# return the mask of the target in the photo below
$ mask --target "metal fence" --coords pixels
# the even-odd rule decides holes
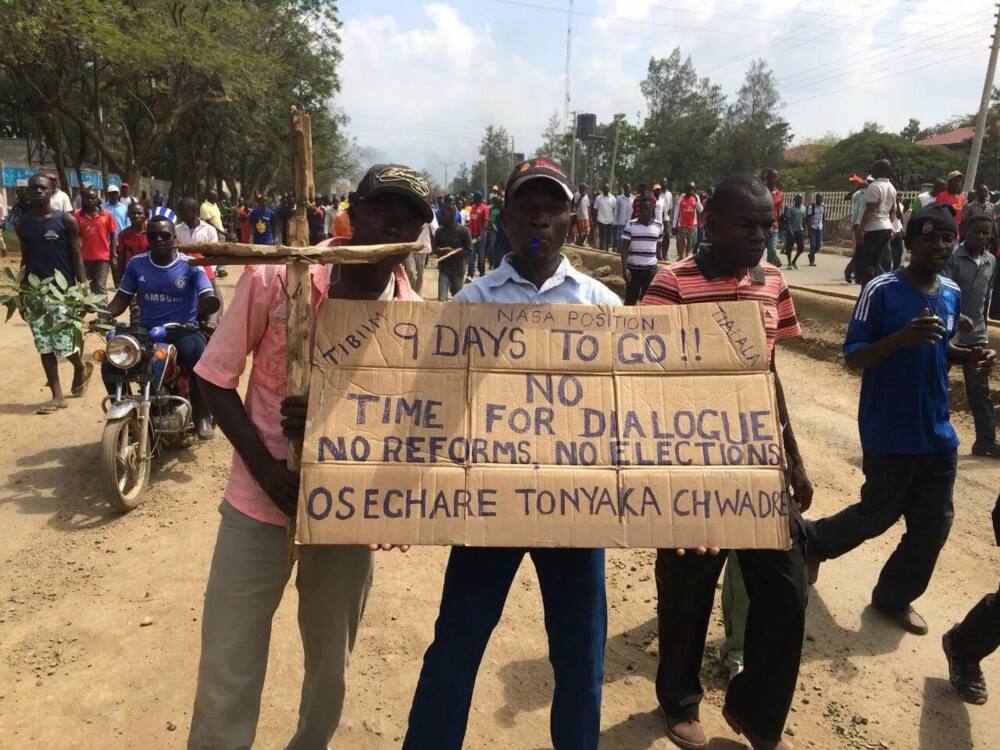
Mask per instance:
[[[852,193],[845,191],[833,192],[819,191],[823,196],[825,208],[824,219],[834,221],[850,216],[851,208],[851,199]],[[905,207],[918,193],[918,191],[900,191],[899,196]],[[816,191],[810,191],[802,196],[807,204],[811,201]],[[790,205],[795,193],[791,191],[786,191],[786,205]]]

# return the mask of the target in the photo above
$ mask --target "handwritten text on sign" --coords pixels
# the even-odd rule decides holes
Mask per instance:
[[[787,497],[782,476],[783,454],[759,308],[753,303],[653,308],[326,302],[317,329],[298,530],[301,543],[381,542],[544,546],[784,546],[787,542]]]

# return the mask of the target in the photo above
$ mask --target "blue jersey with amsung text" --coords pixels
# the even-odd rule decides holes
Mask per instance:
[[[140,323],[145,329],[169,323],[197,324],[197,302],[199,295],[214,291],[203,268],[190,266],[187,261],[189,256],[178,253],[177,258],[168,266],[157,266],[147,253],[133,257],[124,271],[119,288],[122,293],[137,296],[140,310]]]
[[[898,350],[874,367],[866,368],[863,373],[858,416],[862,448],[867,453],[894,453],[911,454],[941,452],[956,449],[959,441],[949,419],[948,390],[948,341],[957,333],[960,307],[959,287],[950,279],[940,276],[938,293],[926,295],[911,285],[899,270],[878,277],[869,283],[860,296],[853,312],[842,353],[847,356],[896,332],[927,309],[939,317],[946,329],[945,337],[937,344],[908,347]]]

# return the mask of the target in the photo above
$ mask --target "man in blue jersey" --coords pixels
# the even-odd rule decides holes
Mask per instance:
[[[815,582],[819,562],[845,554],[867,540],[883,534],[903,516],[907,531],[883,568],[872,595],[872,607],[909,632],[923,636],[929,629],[910,604],[925,592],[954,518],[952,496],[956,473],[958,437],[949,421],[948,366],[955,362],[985,373],[992,366],[997,353],[985,348],[962,348],[949,343],[958,330],[961,302],[958,284],[940,274],[950,259],[958,228],[950,208],[935,204],[912,215],[906,229],[906,247],[912,252],[909,266],[871,279],[857,301],[843,348],[846,364],[863,372],[858,416],[865,478],[860,501],[834,515],[807,524],[810,579]]]
[[[278,237],[276,229],[277,216],[274,210],[268,206],[264,194],[258,191],[255,195],[257,206],[249,215],[249,222],[251,230],[253,244],[269,245],[278,244]]]
[[[119,288],[108,308],[111,317],[117,317],[125,311],[134,297],[138,299],[140,325],[147,329],[172,323],[195,326],[201,321],[208,321],[220,305],[204,269],[188,265],[187,258],[176,250],[175,224],[163,216],[155,216],[147,222],[148,253],[133,257],[124,271]],[[205,441],[213,437],[213,429],[208,411],[204,406],[193,371],[208,342],[201,330],[184,329],[174,330],[168,329],[166,341],[176,346],[179,364],[190,374],[193,415],[199,438]],[[106,360],[102,367],[102,375],[110,393],[113,367]]]

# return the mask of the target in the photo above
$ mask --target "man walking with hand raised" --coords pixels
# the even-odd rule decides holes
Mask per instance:
[[[909,265],[873,279],[858,298],[843,347],[846,365],[863,371],[858,416],[865,478],[860,501],[836,514],[807,524],[811,582],[816,580],[819,562],[839,557],[891,528],[902,517],[907,530],[884,566],[872,594],[872,607],[912,634],[925,635],[929,626],[911,604],[925,592],[954,519],[953,491],[956,474],[958,438],[949,420],[948,363],[962,364],[980,373],[990,369],[996,357],[992,350],[958,348],[949,342],[957,331],[961,308],[959,285],[943,276],[958,230],[950,208],[934,204],[913,214],[906,228],[906,244],[912,255]]]

